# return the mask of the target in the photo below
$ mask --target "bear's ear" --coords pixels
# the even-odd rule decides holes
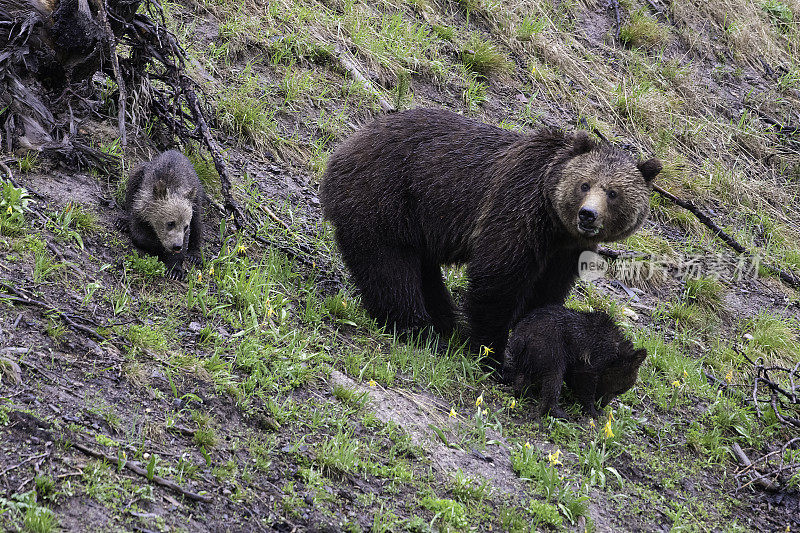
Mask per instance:
[[[653,158],[646,161],[638,163],[637,167],[642,174],[646,182],[651,182],[654,177],[661,172],[662,168],[662,164],[657,158]]]
[[[572,151],[573,155],[577,156],[588,152],[596,147],[596,143],[594,142],[586,131],[579,130],[573,134],[572,139],[573,146]]]
[[[156,199],[162,199],[166,198],[167,192],[166,187],[166,183],[159,179],[154,183],[153,188],[153,194]]]
[[[186,192],[186,198],[190,200],[194,200],[196,197],[197,193],[197,189],[193,187]]]

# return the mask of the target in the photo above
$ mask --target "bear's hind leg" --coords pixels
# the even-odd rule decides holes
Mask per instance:
[[[361,291],[363,304],[371,316],[390,325],[395,325],[400,329],[421,328],[430,324],[430,317],[425,308],[422,286],[420,259],[413,252],[383,245],[365,246],[363,241],[343,239],[341,235],[337,235],[340,250],[357,286]]]
[[[440,335],[448,336],[452,331],[455,324],[455,315],[454,306],[451,295],[444,283],[441,270],[438,264],[426,261],[421,264],[421,272],[422,290],[426,308],[435,329]]]

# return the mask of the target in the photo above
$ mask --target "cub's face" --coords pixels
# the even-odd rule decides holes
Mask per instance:
[[[600,401],[602,409],[606,406],[615,398],[632,388],[638,377],[638,370],[646,357],[647,353],[645,349],[634,350],[630,342],[625,342],[621,348],[617,360],[610,366],[604,369],[599,377],[596,393],[596,398]]]
[[[157,183],[154,192],[154,199],[152,216],[149,221],[153,227],[163,247],[168,251],[174,253],[181,253],[184,249],[185,245],[188,240],[189,228],[192,217],[193,201],[197,192],[193,189],[186,191],[167,191]]]
[[[644,221],[649,211],[649,197],[652,180],[661,169],[660,161],[653,159],[637,164],[625,152],[606,147],[575,156],[563,166],[562,177],[554,192],[553,203],[561,222],[568,231],[577,237],[594,242],[621,240],[633,233]]]

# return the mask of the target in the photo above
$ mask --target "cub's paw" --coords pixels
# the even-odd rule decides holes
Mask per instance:
[[[118,231],[125,233],[129,231],[129,226],[128,219],[124,217],[119,217],[114,223],[114,228]]]
[[[175,266],[167,270],[166,277],[171,280],[180,281],[185,281],[186,277],[186,272],[183,268]]]
[[[184,260],[191,266],[198,266],[198,267],[202,265],[202,260],[200,256],[199,255],[191,254],[187,254]]]

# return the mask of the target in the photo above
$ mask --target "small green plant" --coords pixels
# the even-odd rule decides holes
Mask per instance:
[[[529,41],[534,34],[540,33],[546,29],[548,25],[546,19],[529,15],[521,21],[516,34],[517,39],[521,41]]]
[[[484,76],[497,72],[507,72],[512,66],[511,61],[499,50],[495,44],[481,38],[474,33],[465,44],[461,52],[461,58],[465,66],[470,70]]]
[[[6,235],[15,236],[22,233],[25,222],[25,213],[29,211],[30,196],[24,188],[14,186],[10,181],[6,180],[0,179],[0,219],[0,235]]]
[[[537,500],[531,500],[528,510],[533,517],[537,525],[549,526],[555,528],[559,528],[562,526],[563,520],[560,514],[558,507],[549,503]]]
[[[467,71],[465,74],[466,86],[463,92],[463,97],[468,113],[474,113],[487,99],[487,84],[477,79],[476,73]]]
[[[450,41],[454,39],[456,31],[453,27],[436,24],[431,25],[431,29],[436,36],[443,40]]]
[[[359,441],[346,431],[341,430],[336,435],[321,442],[317,447],[317,454],[316,461],[326,473],[339,475],[357,472],[361,464],[359,456],[359,450],[360,446]]]
[[[26,173],[33,171],[38,167],[39,161],[39,157],[37,152],[33,151],[28,151],[25,156],[18,160],[18,167],[21,172]]]
[[[579,456],[579,460],[582,472],[587,482],[591,486],[598,486],[601,488],[605,488],[608,478],[612,476],[618,483],[622,487],[622,478],[616,469],[605,464],[610,455],[605,442],[598,446],[597,441],[591,441],[588,446],[584,448]]]
[[[720,308],[722,303],[722,296],[723,288],[718,279],[711,277],[702,277],[698,278],[691,278],[686,280],[685,298],[691,302],[695,302],[705,308],[715,310]]]
[[[668,30],[662,26],[651,16],[644,9],[639,9],[631,14],[630,19],[620,28],[619,37],[622,42],[632,48],[655,48],[664,44],[668,38],[669,34]]]
[[[452,481],[451,490],[456,499],[461,502],[466,503],[470,501],[481,501],[487,497],[491,491],[490,483],[486,480],[481,480],[465,475],[460,468],[455,473],[451,475]]]
[[[46,280],[54,273],[65,266],[64,263],[55,261],[53,255],[49,253],[49,251],[43,249],[34,250],[34,262],[33,277],[34,281],[38,283]]]
[[[82,250],[84,246],[82,235],[96,232],[99,228],[96,214],[88,210],[83,206],[69,201],[64,208],[59,212],[52,215],[48,224],[55,235],[62,240],[74,239]]]
[[[55,531],[58,527],[58,521],[55,515],[51,510],[44,507],[36,506],[31,506],[26,509],[23,521],[23,527],[25,531],[32,533],[49,533]]]
[[[163,277],[166,271],[166,267],[157,257],[149,255],[139,255],[138,253],[132,252],[124,258],[124,265],[126,272],[130,271],[147,281]]]
[[[460,503],[450,499],[442,499],[438,498],[433,495],[427,495],[420,500],[420,504],[423,508],[427,509],[435,514],[433,522],[439,521],[441,523],[460,529],[465,529],[469,526],[465,507]]]
[[[794,21],[793,18],[793,13],[790,7],[780,0],[767,0],[761,3],[761,9],[768,17],[771,23],[775,25],[779,30],[788,32],[791,28]]]

